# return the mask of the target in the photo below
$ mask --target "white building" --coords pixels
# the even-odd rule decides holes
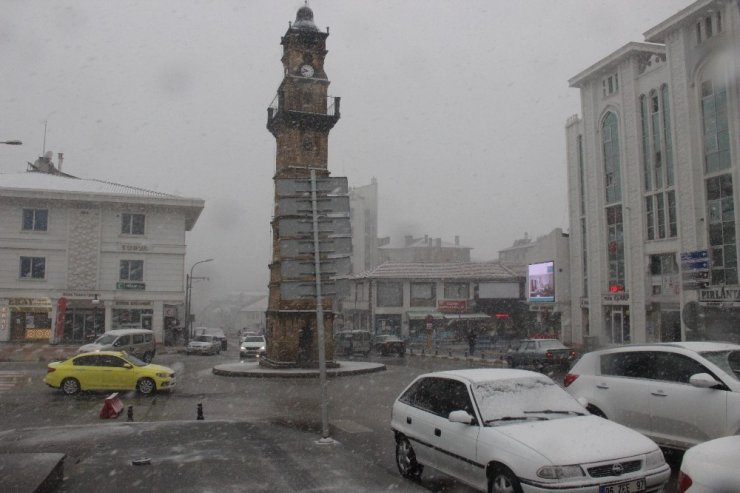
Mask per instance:
[[[151,328],[160,342],[164,340],[164,330],[178,324],[178,308],[185,302],[184,261],[186,246],[186,232],[192,229],[204,206],[204,200],[176,196],[92,179],[79,179],[60,173],[47,161],[46,172],[36,171],[12,174],[0,174],[0,341],[46,340],[52,342],[82,342],[108,329],[129,328]]]
[[[740,288],[738,280],[737,247],[738,216],[735,204],[740,203],[738,159],[740,152],[740,12],[736,0],[699,0],[645,33],[646,43],[629,43],[570,79],[570,85],[581,90],[581,116],[571,117],[566,124],[569,177],[573,340],[577,342],[587,336],[598,337],[601,343],[617,343],[707,338],[740,341]]]
[[[376,178],[372,178],[371,184],[363,186],[350,188],[349,192],[350,206],[350,220],[352,232],[352,252],[351,256],[352,272],[357,273],[374,268],[378,265],[378,184]]]

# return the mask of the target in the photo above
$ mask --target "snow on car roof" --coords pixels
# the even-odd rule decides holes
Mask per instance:
[[[517,378],[547,377],[543,374],[527,370],[511,369],[495,369],[488,368],[484,369],[466,369],[437,372],[422,375],[423,377],[444,376],[452,376],[467,380],[471,383],[476,383]]]
[[[645,344],[634,344],[611,347],[612,348],[603,348],[593,352],[599,353],[620,352],[634,350],[646,350],[660,348],[673,347],[687,350],[699,353],[709,351],[736,350],[740,350],[740,345],[731,343],[723,342],[693,341],[687,341],[685,342],[672,342]]]

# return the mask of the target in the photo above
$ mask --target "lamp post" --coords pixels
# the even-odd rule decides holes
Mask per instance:
[[[190,270],[190,273],[186,275],[186,301],[185,299],[186,306],[185,308],[186,324],[185,328],[188,339],[192,338],[192,318],[190,314],[191,310],[192,285],[193,275],[193,271],[196,266],[203,263],[210,262],[214,260],[213,258],[203,260],[199,261],[193,264]]]

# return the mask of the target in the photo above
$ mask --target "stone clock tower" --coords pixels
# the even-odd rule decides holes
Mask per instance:
[[[321,32],[314,23],[312,10],[306,5],[298,10],[295,20],[281,39],[283,50],[282,62],[284,71],[275,99],[268,109],[267,127],[276,139],[276,166],[275,179],[309,179],[312,169],[318,178],[329,176],[328,165],[328,134],[340,117],[339,107],[340,99],[328,96],[329,81],[324,70],[328,32]],[[279,231],[279,198],[276,192],[274,213],[272,221],[273,243],[267,316],[267,356],[260,361],[261,365],[275,368],[288,367],[310,367],[318,365],[316,298],[295,296],[288,299],[281,287],[284,278],[280,242],[294,239],[291,231]],[[327,361],[333,362],[333,346],[331,332],[333,317],[331,300],[324,300],[322,305],[327,336],[324,344]]]

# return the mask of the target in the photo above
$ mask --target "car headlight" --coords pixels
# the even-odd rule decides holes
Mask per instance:
[[[265,351],[266,349],[266,347],[265,346],[261,346],[259,349],[259,351]]]
[[[171,374],[169,373],[162,372],[160,373],[156,373],[156,376],[160,378],[170,378],[171,376]]]
[[[657,449],[645,455],[645,469],[651,469],[659,467],[665,464],[664,455],[660,449]]]
[[[543,466],[536,472],[537,476],[546,479],[562,479],[569,478],[584,477],[585,475],[582,469],[579,465],[569,465],[567,466]]]

